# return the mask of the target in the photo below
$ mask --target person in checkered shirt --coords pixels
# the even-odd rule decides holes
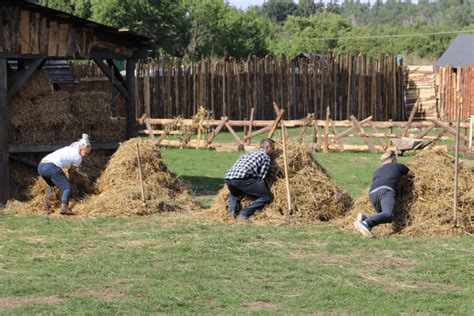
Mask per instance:
[[[227,172],[225,176],[225,182],[230,193],[229,204],[229,211],[233,217],[237,217],[238,220],[245,221],[249,221],[249,217],[253,215],[256,211],[261,209],[273,200],[273,196],[266,181],[267,175],[272,163],[272,157],[275,153],[275,143],[272,139],[266,138],[261,141],[259,151],[255,152],[247,152],[239,157],[232,167]],[[241,201],[245,195],[255,200],[252,203],[241,211]]]

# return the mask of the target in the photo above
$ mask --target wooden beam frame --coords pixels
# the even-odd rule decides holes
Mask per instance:
[[[42,58],[38,58],[33,61],[29,66],[29,68],[23,70],[16,81],[11,87],[8,91],[8,101],[11,101],[19,90],[20,90],[23,85],[31,76],[37,69],[41,69],[44,64],[46,60],[46,59]]]
[[[128,139],[136,137],[137,133],[136,114],[136,102],[135,69],[136,61],[132,59],[127,59],[126,64],[126,86],[128,93],[126,123],[127,121],[126,132],[126,138]]]
[[[3,58],[2,60],[0,57],[0,205],[5,204],[8,200],[10,196],[9,193],[9,162],[8,139],[8,106],[7,67],[7,60]]]
[[[128,103],[129,99],[129,93],[127,88],[123,81],[124,81],[122,76],[122,81],[113,73],[109,66],[105,64],[102,60],[98,59],[93,59],[94,63],[95,62],[105,75],[112,83],[122,95]],[[119,82],[118,82],[114,79],[119,79]]]

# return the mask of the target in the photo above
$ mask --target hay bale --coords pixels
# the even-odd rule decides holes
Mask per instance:
[[[72,112],[78,119],[82,121],[102,123],[105,120],[111,117],[111,107],[110,109],[111,95],[105,92],[89,91],[91,92],[78,92],[73,94],[72,101]]]
[[[92,196],[76,207],[77,212],[82,215],[100,215],[113,216],[136,215],[148,215],[168,211],[183,211],[199,209],[197,202],[191,195],[188,189],[175,174],[169,172],[162,160],[158,147],[147,140],[133,139],[122,144],[109,161],[105,170],[97,181],[96,186],[96,195]],[[143,207],[141,197],[141,189],[138,168],[136,148],[137,143],[140,147],[141,162],[147,207]]]
[[[291,213],[291,221],[298,222],[305,222],[324,221],[342,216],[351,208],[352,200],[350,196],[336,185],[327,172],[313,157],[311,153],[302,146],[292,142],[287,143],[287,152],[289,167],[289,179],[292,196],[293,209]],[[252,218],[255,222],[276,223],[282,223],[287,221],[286,216],[288,212],[287,199],[284,171],[283,157],[280,155],[273,164],[268,175],[271,185],[271,190],[274,196],[274,201],[255,214]],[[212,207],[206,216],[210,219],[231,220],[228,214],[228,202],[229,192],[225,185],[219,192],[215,199]],[[243,207],[247,206],[252,201],[246,197],[242,202]],[[281,148],[281,143],[276,146]]]
[[[48,74],[45,70],[36,70],[32,75],[24,84],[22,88],[18,93],[17,97],[24,98],[29,98],[43,96],[51,93],[53,88],[52,82]]]
[[[396,215],[393,223],[389,225],[380,225],[374,228],[374,234],[379,235],[386,235],[395,233],[412,236],[426,236],[451,235],[463,232],[474,233],[474,226],[472,222],[472,213],[474,209],[474,191],[472,185],[474,181],[474,175],[460,163],[458,195],[459,193],[458,218],[461,229],[453,229],[453,202],[454,170],[454,158],[446,153],[439,152],[421,151],[406,165],[416,174],[413,182],[403,178],[400,182],[397,196]],[[353,208],[340,223],[343,228],[353,230],[353,223],[358,213],[375,214],[368,197],[368,190],[355,202]]]

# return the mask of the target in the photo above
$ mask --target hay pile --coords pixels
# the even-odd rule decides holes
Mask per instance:
[[[33,184],[29,189],[28,196],[30,199],[26,202],[22,202],[14,200],[8,202],[6,209],[7,213],[12,213],[20,215],[25,215],[44,214],[45,210],[45,196],[48,189],[49,188],[47,184],[41,177],[37,176]],[[72,175],[67,171],[64,172],[70,181],[73,189],[73,195],[70,204],[72,208],[81,200],[93,192],[93,184],[89,176],[82,172],[77,172]],[[52,211],[58,213],[61,203],[61,191],[55,187],[50,199]]]
[[[122,144],[109,161],[106,168],[96,183],[96,193],[76,206],[75,210],[80,215],[102,215],[111,216],[134,215],[148,215],[161,212],[174,211],[185,211],[198,209],[197,203],[191,195],[188,189],[176,175],[167,170],[158,148],[148,140],[132,139]],[[141,197],[141,190],[138,167],[136,145],[139,144],[143,178],[147,207],[143,207]]]
[[[452,235],[463,232],[468,233],[474,233],[473,217],[474,211],[474,191],[473,187],[474,177],[461,163],[459,173],[459,183],[458,192],[459,196],[458,213],[459,229],[453,229],[453,196],[454,174],[454,158],[445,153],[440,152],[420,151],[407,165],[415,174],[414,182],[403,178],[400,182],[397,197],[397,203],[396,218],[392,224],[376,226],[373,231],[375,235],[384,235],[396,233],[412,236]],[[352,225],[358,213],[376,214],[370,203],[367,191],[356,201],[350,213],[341,221],[341,225],[347,229],[355,230]]]
[[[306,149],[296,143],[288,142],[287,147],[287,154],[289,166],[289,179],[292,196],[293,209],[290,216],[291,222],[305,222],[324,221],[342,216],[349,210],[352,204],[351,197],[345,192],[338,188],[328,174]],[[271,184],[271,190],[274,195],[274,201],[252,216],[253,220],[257,222],[278,223],[283,223],[288,220],[286,216],[288,212],[287,195],[284,173],[283,155],[279,155],[270,170],[269,177]],[[228,214],[228,200],[229,194],[226,185],[218,194],[211,209],[206,216],[210,219],[232,220]],[[251,201],[246,197],[242,202],[242,207],[248,205]],[[276,146],[282,148],[281,143]]]
[[[64,91],[52,91],[52,84],[46,71],[37,71],[27,81],[9,105],[9,140],[11,144],[43,143],[53,143],[62,141],[66,142],[80,138],[82,133],[88,133],[93,141],[121,141],[125,133],[126,122],[124,118],[113,118],[110,109],[111,94],[102,92],[83,92],[71,93]]]

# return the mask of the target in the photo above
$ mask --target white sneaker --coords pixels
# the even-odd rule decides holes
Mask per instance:
[[[370,230],[368,226],[362,221],[355,221],[354,224],[354,226],[363,236],[368,237],[373,237],[373,235]]]
[[[366,215],[362,213],[358,213],[356,220],[361,222],[365,220],[365,218],[366,220],[368,216],[366,216]]]

